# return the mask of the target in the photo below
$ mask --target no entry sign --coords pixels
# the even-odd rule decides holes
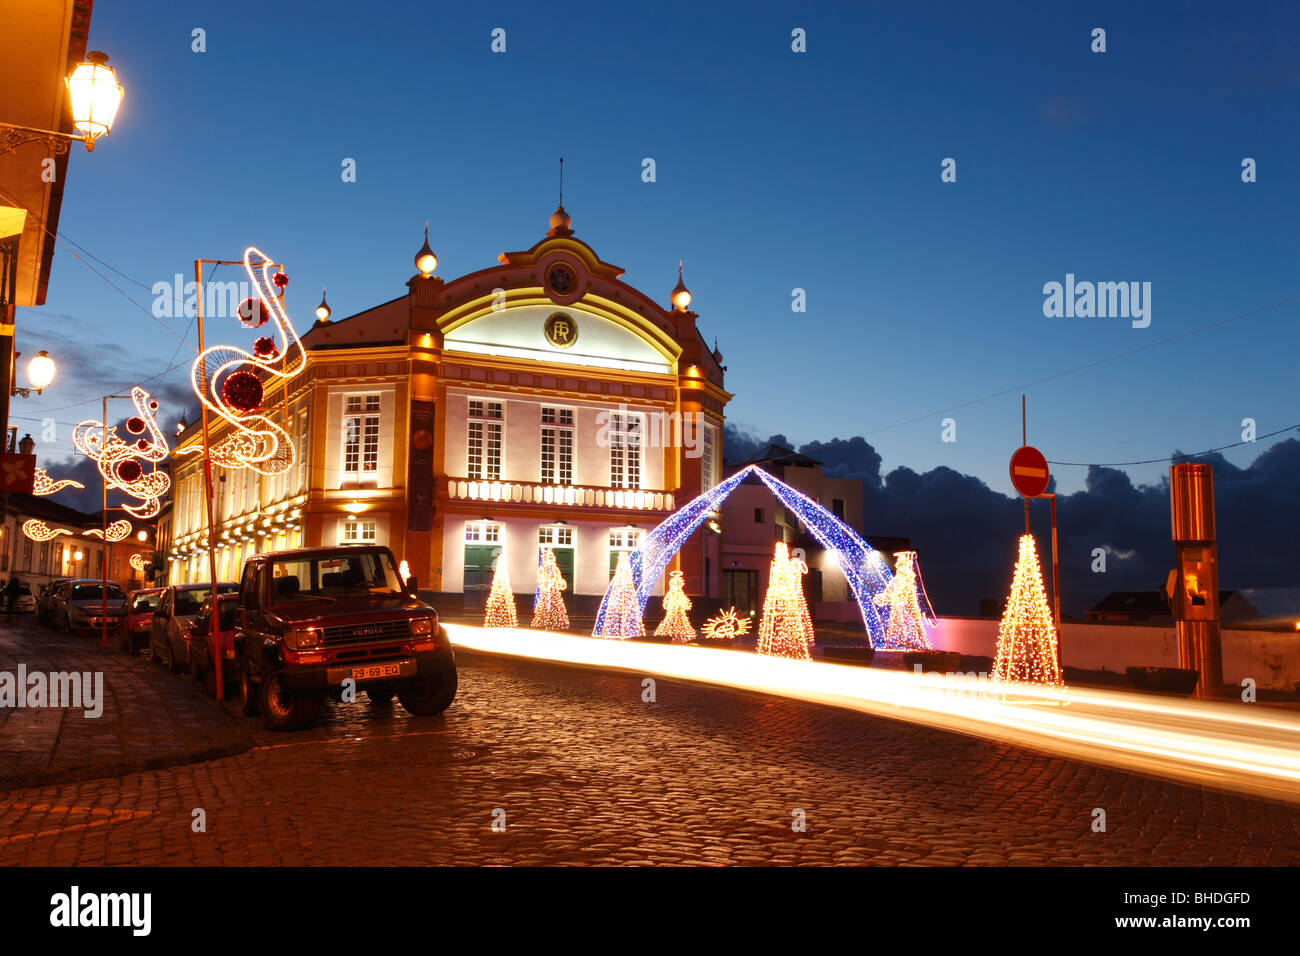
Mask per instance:
[[[1036,448],[1025,445],[1016,450],[1010,461],[1010,477],[1015,489],[1025,497],[1039,497],[1046,491],[1050,478],[1049,467],[1044,455]]]

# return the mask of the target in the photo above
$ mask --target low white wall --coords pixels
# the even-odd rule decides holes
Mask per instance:
[[[1062,627],[1063,665],[1083,669],[1122,672],[1129,666],[1179,666],[1176,633],[1173,627],[1066,623]],[[1293,691],[1300,680],[1300,633],[1226,629],[1221,632],[1224,676],[1226,683],[1237,684],[1245,677],[1253,678],[1259,687]],[[929,637],[937,649],[957,651],[966,655],[994,657],[999,623],[995,620],[945,617]]]

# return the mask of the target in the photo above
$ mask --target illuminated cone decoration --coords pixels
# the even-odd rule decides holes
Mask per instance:
[[[536,629],[549,630],[566,630],[570,625],[562,593],[567,585],[559,569],[553,550],[545,547],[541,553],[538,576],[538,581],[534,604],[534,612],[531,626]]]
[[[614,575],[607,593],[604,616],[600,620],[601,626],[593,631],[593,636],[614,639],[626,639],[644,636],[645,632],[639,598],[633,577],[628,552],[621,552]]]
[[[814,642],[813,627],[803,594],[802,576],[807,570],[803,560],[790,558],[787,547],[784,543],[776,543],[759,630],[757,652],[765,655],[806,660],[811,659],[810,650]]]
[[[889,610],[884,642],[886,648],[906,650],[931,650],[932,646],[926,637],[925,626],[928,621],[921,608],[918,593],[920,579],[914,551],[899,551],[896,556],[895,572],[889,583],[873,600],[879,606],[888,606]]]
[[[693,605],[684,589],[684,574],[679,569],[671,572],[667,591],[663,600],[663,606],[666,613],[664,619],[654,631],[655,636],[670,636],[675,643],[687,643],[695,640],[696,632],[689,619],[687,613]]]
[[[1057,637],[1052,614],[1047,602],[1034,537],[1026,533],[1020,539],[1018,560],[1015,568],[1009,600],[1000,625],[993,675],[997,680],[1055,686],[1061,686],[1063,682],[1057,655]]]
[[[509,579],[504,552],[496,558],[492,583],[486,606],[484,623],[486,627],[503,627],[514,628],[518,626],[517,615],[514,598]]]

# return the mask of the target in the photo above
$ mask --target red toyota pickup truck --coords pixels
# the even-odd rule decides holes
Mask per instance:
[[[243,714],[260,714],[266,728],[286,731],[312,722],[326,697],[348,699],[347,690],[365,690],[372,702],[388,702],[395,695],[407,711],[420,716],[442,713],[453,701],[457,688],[457,671],[447,632],[439,623],[437,612],[408,590],[388,549],[380,546],[341,546],[257,554],[246,559],[240,583],[234,640]]]

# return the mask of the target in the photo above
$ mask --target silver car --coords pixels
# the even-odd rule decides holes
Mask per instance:
[[[74,579],[63,584],[54,595],[50,613],[50,624],[69,633],[79,630],[102,629],[106,621],[108,631],[115,632],[125,614],[126,606],[126,594],[116,583],[110,582],[106,586],[98,579]]]
[[[150,656],[153,661],[161,661],[172,673],[189,670],[191,632],[200,608],[210,595],[210,586],[205,583],[170,586],[157,603],[150,626]],[[238,584],[231,582],[218,582],[218,593],[238,592]]]

